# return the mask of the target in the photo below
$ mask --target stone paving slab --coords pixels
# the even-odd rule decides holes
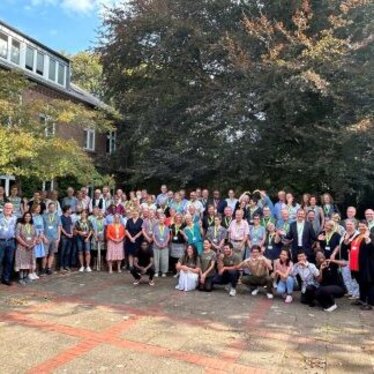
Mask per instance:
[[[251,296],[245,286],[238,286],[238,295],[232,299],[222,287],[211,293],[190,292],[186,293],[174,290],[175,280],[171,278],[157,279],[155,289],[147,285],[133,286],[129,273],[111,274],[94,272],[90,274],[72,273],[65,275],[56,274],[27,286],[0,287],[0,373],[101,373],[105,372],[124,373],[242,373],[374,373],[374,313],[361,311],[349,304],[348,300],[338,300],[339,309],[331,315],[318,308],[310,308],[300,304],[296,295],[293,305],[286,305],[279,299],[269,300],[263,295]]]

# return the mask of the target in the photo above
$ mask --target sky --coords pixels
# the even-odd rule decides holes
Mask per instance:
[[[94,47],[97,40],[97,31],[100,26],[104,8],[103,4],[107,5],[120,4],[121,0],[0,0],[0,19],[51,48],[57,51],[64,51],[70,53],[74,53]]]

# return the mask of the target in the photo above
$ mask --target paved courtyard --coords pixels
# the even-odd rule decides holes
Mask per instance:
[[[157,280],[155,289],[145,284],[134,288],[130,274],[126,273],[112,275],[94,272],[90,274],[71,273],[66,275],[58,274],[25,287],[15,286],[8,288],[0,285],[0,373],[205,373],[374,373],[374,312],[362,312],[343,300],[338,301],[339,309],[333,314],[326,313],[317,308],[304,307],[297,302],[287,306],[280,300],[268,301],[264,295],[251,296],[243,286],[239,286],[237,297],[232,298],[221,288],[210,294],[196,292],[184,293],[174,290],[175,280],[171,278]]]

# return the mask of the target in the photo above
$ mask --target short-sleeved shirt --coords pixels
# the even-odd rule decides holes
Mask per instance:
[[[212,250],[210,250],[207,252],[203,251],[200,255],[200,260],[201,270],[203,273],[211,266],[212,262],[216,263],[217,259],[216,253]],[[213,266],[213,269],[206,275],[209,276],[213,276],[215,273],[215,269]]]
[[[57,240],[59,236],[58,231],[60,225],[61,227],[61,220],[57,213],[57,212],[53,213],[46,213],[43,215],[44,225],[44,234],[48,240]]]
[[[227,267],[239,265],[241,261],[239,255],[235,253],[231,254],[233,255],[228,256],[224,255],[222,261],[224,266]]]
[[[136,252],[134,256],[135,257],[138,259],[138,265],[142,267],[146,267],[150,264],[151,260],[152,257],[153,259],[153,251],[150,249],[144,250],[140,248],[136,251]]]
[[[251,257],[244,261],[244,265],[250,270],[251,274],[255,275],[256,276],[265,276],[269,274],[269,271],[265,261],[267,261],[265,257],[263,256],[258,256],[260,257],[256,258]]]
[[[62,215],[61,217],[61,221],[62,229],[68,234],[72,234],[73,232],[73,223],[71,217],[69,216]]]
[[[0,215],[0,239],[10,239],[15,238],[15,233],[17,217],[14,214],[10,217],[6,218],[4,215]]]
[[[66,196],[66,197],[63,198],[62,203],[62,208],[64,208],[66,206],[70,206],[72,212],[75,212],[77,207],[77,198],[73,196],[71,197]]]
[[[198,257],[196,261],[192,258],[185,255],[184,255],[179,259],[179,263],[182,265],[184,265],[192,269],[195,269],[201,266],[200,263],[200,258]]]

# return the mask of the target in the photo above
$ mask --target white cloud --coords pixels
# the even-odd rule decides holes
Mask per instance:
[[[30,5],[28,5],[32,7],[45,6],[58,6],[67,11],[73,13],[88,14],[93,12],[97,12],[102,13],[105,5],[106,6],[118,5],[126,2],[122,0],[59,0],[30,0]]]

